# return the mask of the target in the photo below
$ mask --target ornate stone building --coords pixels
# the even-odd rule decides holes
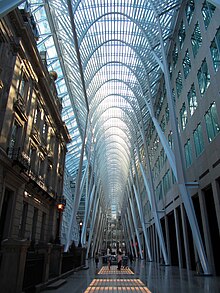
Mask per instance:
[[[22,272],[25,266],[25,256],[22,262],[19,258],[20,253],[25,253],[26,249],[33,250],[41,244],[49,242],[53,243],[59,235],[59,217],[57,207],[63,193],[63,182],[66,146],[70,139],[66,126],[61,118],[62,106],[58,98],[54,81],[57,77],[55,72],[49,73],[41,58],[36,45],[37,32],[33,20],[30,15],[17,9],[10,13],[0,21],[0,134],[0,225],[1,259],[1,284],[7,293],[12,291],[6,286],[11,286],[11,282],[15,282],[14,288],[21,288],[22,282]],[[6,269],[13,257],[15,279],[8,279],[10,270]],[[12,292],[20,292],[13,288]]]

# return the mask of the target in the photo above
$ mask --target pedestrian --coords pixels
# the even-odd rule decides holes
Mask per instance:
[[[133,257],[131,252],[129,255],[130,263],[130,265],[132,265]]]
[[[98,268],[99,258],[98,253],[96,253],[95,258],[96,268]]]
[[[121,270],[122,260],[122,254],[120,250],[118,253],[117,259],[118,267],[118,268],[116,269]]]
[[[111,265],[111,256],[109,256],[108,259],[108,268],[110,271]]]
[[[109,246],[107,249],[107,258],[108,268],[110,271],[111,265],[111,252]]]

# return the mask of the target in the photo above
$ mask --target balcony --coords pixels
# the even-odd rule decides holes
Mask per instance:
[[[25,110],[25,105],[23,97],[18,93],[16,98],[14,100],[14,105],[13,103],[14,110],[19,116],[23,121],[27,121],[27,117],[25,113],[26,109]]]
[[[8,157],[12,159],[14,165],[18,165],[19,167],[25,171],[29,170],[30,166],[30,157],[25,153],[24,153],[20,147],[16,148],[12,147],[14,148],[9,148],[7,149],[7,153]]]
[[[21,14],[23,19],[25,23],[28,23],[31,29],[34,36],[35,40],[38,40],[39,38],[39,31],[38,31],[36,23],[32,14],[28,11],[24,9],[20,9]]]
[[[41,143],[40,133],[36,125],[34,125],[31,132],[31,136],[32,138],[35,142],[35,144],[36,142],[39,146]]]

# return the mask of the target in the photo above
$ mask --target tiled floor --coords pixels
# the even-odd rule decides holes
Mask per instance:
[[[148,289],[140,279],[123,279],[119,278],[121,279],[94,279],[88,287],[85,292],[85,293],[96,292],[107,292],[111,293],[112,292],[139,292],[151,293]]]
[[[102,268],[101,263],[98,269],[96,269],[94,260],[88,262],[89,269],[77,272],[67,278],[67,282],[61,287],[55,290],[48,290],[43,292],[60,293],[73,293],[120,292],[136,292],[169,293],[220,293],[220,277],[197,276],[194,272],[188,272],[184,269],[179,269],[176,267],[167,267],[152,263],[147,263],[144,261],[136,261],[132,263],[132,266],[128,266],[133,270],[125,269],[119,272],[116,267],[112,266],[110,272],[110,274],[107,267]]]
[[[144,292],[151,293],[145,285],[140,279],[134,278],[130,278],[134,276],[134,272],[128,267],[127,268],[123,268],[119,271],[116,266],[111,266],[110,270],[107,266],[103,266],[98,272],[99,278],[94,279],[87,288],[85,292],[85,293],[96,292],[110,292],[108,293],[115,292]],[[114,279],[113,277],[114,274]]]
[[[134,275],[134,273],[129,267],[125,268],[121,268],[121,271],[117,270],[117,266],[111,266],[110,271],[107,266],[103,266],[98,272],[98,275],[104,275],[102,274],[113,275]]]

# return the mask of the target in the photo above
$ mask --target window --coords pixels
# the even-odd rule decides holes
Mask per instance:
[[[38,209],[36,208],[34,208],[34,211],[32,221],[32,227],[31,240],[34,244],[35,243],[36,237],[37,226],[38,218]]]
[[[176,90],[172,89],[172,96],[174,104],[175,106],[176,102],[175,91]]]
[[[186,34],[185,29],[185,25],[183,21],[182,20],[181,25],[178,33],[179,45],[180,43],[180,48],[182,48],[184,40],[185,40],[185,36]]]
[[[196,109],[198,105],[197,97],[196,95],[194,83],[191,87],[191,88],[187,96],[188,100],[189,109],[190,111],[190,115],[192,116]]]
[[[21,126],[19,125],[17,121],[15,121],[11,128],[11,134],[9,140],[8,148],[7,153],[8,151],[8,157],[12,159],[16,157],[17,158],[19,154],[20,150],[20,138],[22,130]]]
[[[171,149],[173,148],[173,142],[172,131],[170,131],[170,133],[168,135],[168,142]]]
[[[159,175],[160,171],[160,162],[158,158],[155,163],[154,170],[154,175],[155,173],[154,178],[155,178]]]
[[[169,67],[170,79],[172,78],[172,64],[169,64]]]
[[[205,118],[206,126],[209,142],[210,142],[215,138],[219,131],[220,130],[218,122],[217,111],[215,101],[210,107],[206,114],[205,113]]]
[[[40,156],[38,159],[38,166],[37,170],[38,168],[37,172],[39,176],[42,180],[44,179],[45,167],[45,162],[44,158]]]
[[[39,126],[41,118],[41,112],[38,106],[37,107],[35,111],[34,118],[34,124],[37,126]]]
[[[42,135],[45,142],[46,143],[47,143],[48,131],[48,126],[46,122],[44,122],[42,129]]]
[[[21,224],[20,228],[19,235],[21,239],[25,238],[25,229],[27,218],[28,207],[28,203],[24,201],[23,204],[22,216],[21,220]]]
[[[154,145],[153,148],[154,146],[154,151],[156,151],[159,145],[159,139],[157,134],[154,141]]]
[[[182,84],[182,76],[181,72],[178,72],[178,75],[176,79],[176,88],[178,99],[180,95],[182,90],[183,85]]]
[[[186,126],[187,122],[187,112],[186,107],[184,102],[180,111],[180,119],[182,130],[184,130]]]
[[[165,111],[166,123],[168,123],[169,119],[169,108],[167,104]]]
[[[194,58],[197,55],[198,51],[202,44],[202,37],[200,29],[198,22],[197,22],[195,26],[194,32],[193,33],[191,37],[191,41]]]
[[[22,67],[19,79],[18,88],[17,87],[18,98],[22,99],[23,101],[25,98],[25,96],[27,88],[27,80],[24,74],[24,70]]]
[[[192,154],[191,147],[190,138],[184,146],[185,157],[186,167],[187,169],[192,163]]]
[[[156,196],[158,200],[161,200],[163,196],[163,194],[162,183],[160,182],[157,187],[156,190]]]
[[[207,29],[211,20],[212,16],[214,13],[216,7],[214,5],[207,1],[205,1],[202,8],[202,14],[205,26],[206,30]]]
[[[220,30],[219,28],[216,34],[214,39],[211,44],[210,49],[213,62],[213,64],[215,71],[217,71],[220,65]]]
[[[184,58],[182,63],[184,75],[184,76],[186,79],[191,69],[191,63],[188,50],[187,50]]]
[[[36,158],[37,154],[36,149],[34,146],[30,146],[29,154],[30,162],[31,170],[34,171],[35,171]]]
[[[187,4],[185,9],[186,17],[188,24],[190,24],[194,11],[195,7],[194,0],[189,0]]]
[[[178,58],[178,49],[176,44],[175,43],[174,48],[172,53],[173,61],[173,65],[175,68]]]
[[[16,122],[16,120],[11,129],[11,135],[9,143],[9,150],[13,150],[15,148],[18,136],[19,126]]]
[[[46,213],[44,212],[43,211],[42,215],[41,230],[40,235],[40,239],[43,243],[45,236],[45,232],[46,218]]]
[[[165,153],[163,148],[160,153],[159,160],[160,160],[160,164],[161,170],[163,168],[165,161]]]
[[[210,75],[208,70],[208,66],[207,65],[206,60],[204,60],[201,66],[201,67],[198,72],[197,75],[199,86],[200,91],[201,95],[203,95],[208,87],[210,83]]]
[[[204,149],[204,143],[202,134],[202,130],[201,123],[200,125],[199,123],[197,127],[193,133],[195,148],[196,152],[196,156],[199,156],[202,152]]]
[[[165,121],[165,117],[163,116],[160,124],[162,131],[165,132],[166,122]]]
[[[169,169],[164,176],[162,180],[163,186],[163,190],[165,195],[169,190],[171,186],[171,182],[170,178],[171,180],[170,171]]]
[[[51,183],[52,179],[52,165],[50,164],[49,163],[47,167],[46,180],[46,184],[49,189],[51,188],[51,185],[52,181]]]

